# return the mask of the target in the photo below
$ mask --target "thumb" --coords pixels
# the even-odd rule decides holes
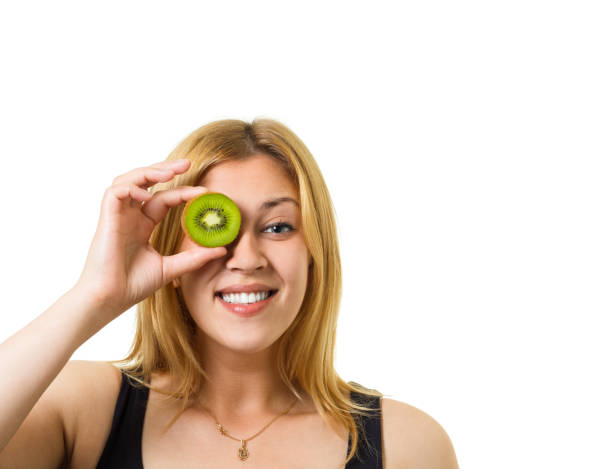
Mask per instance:
[[[181,276],[186,273],[196,270],[215,258],[221,257],[227,253],[226,247],[206,248],[199,247],[168,256],[163,256],[163,268],[164,276],[163,283],[164,285]]]

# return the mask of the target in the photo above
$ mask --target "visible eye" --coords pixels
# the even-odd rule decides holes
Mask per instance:
[[[290,224],[284,223],[275,223],[277,224],[270,225],[264,229],[264,232],[268,232],[267,230],[271,228],[274,229],[273,233],[278,234],[286,233],[287,232],[294,231],[294,229]],[[283,231],[278,231],[282,228],[287,228],[287,230]]]

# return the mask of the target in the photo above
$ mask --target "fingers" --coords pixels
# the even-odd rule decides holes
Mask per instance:
[[[194,271],[213,259],[221,257],[227,253],[226,247],[217,247],[204,249],[198,248],[192,249],[175,254],[171,256],[163,256],[163,286],[175,279],[189,272]]]
[[[142,212],[147,216],[153,220],[156,225],[163,219],[171,207],[174,207],[208,191],[204,186],[180,186],[173,189],[159,191],[143,205]],[[150,195],[147,191],[143,191]]]
[[[143,188],[147,188],[152,186],[159,182],[165,182],[171,179],[177,174],[185,172],[189,167],[191,163],[189,160],[183,159],[182,160],[166,161],[154,164],[150,166],[135,169],[117,177],[113,181],[113,186],[126,184],[133,185]]]
[[[129,201],[129,205],[133,207],[137,206],[135,201],[142,202],[149,202],[154,195],[145,190],[159,182],[164,182],[170,180],[177,174],[185,172],[191,164],[190,160],[184,159],[180,160],[166,161],[154,164],[148,167],[138,168],[117,177],[113,180],[113,184],[107,188],[106,193],[112,195],[110,206],[114,209],[118,209],[120,205],[114,205]],[[152,214],[159,213],[159,208],[154,203]]]
[[[123,185],[113,185],[107,189],[107,193],[110,193],[115,196],[116,199],[121,200],[132,199],[144,202],[148,201],[154,196],[146,190],[142,189],[136,185],[130,184],[125,184]]]

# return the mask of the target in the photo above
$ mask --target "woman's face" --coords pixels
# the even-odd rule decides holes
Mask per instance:
[[[209,339],[234,350],[251,353],[262,350],[272,345],[287,329],[296,317],[305,296],[310,256],[303,238],[297,189],[281,165],[271,157],[263,154],[257,154],[245,160],[223,162],[211,168],[199,183],[210,191],[223,193],[235,202],[241,213],[241,227],[237,238],[226,247],[228,251],[225,256],[212,260],[200,269],[184,275],[180,278],[180,286],[186,304],[192,317],[199,329],[197,333],[200,339]],[[256,283],[262,284],[277,292],[267,300],[266,306],[253,316],[244,317],[228,310],[218,292],[233,285],[247,285]],[[178,251],[199,247],[188,236],[184,236]],[[285,201],[275,204],[264,204],[279,198],[290,198],[296,202]]]

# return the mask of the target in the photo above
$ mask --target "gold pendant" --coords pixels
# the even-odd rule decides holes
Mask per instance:
[[[249,454],[249,453],[246,447],[246,443],[245,440],[241,440],[241,445],[242,445],[238,450],[238,456],[240,460],[245,460],[248,458]]]

